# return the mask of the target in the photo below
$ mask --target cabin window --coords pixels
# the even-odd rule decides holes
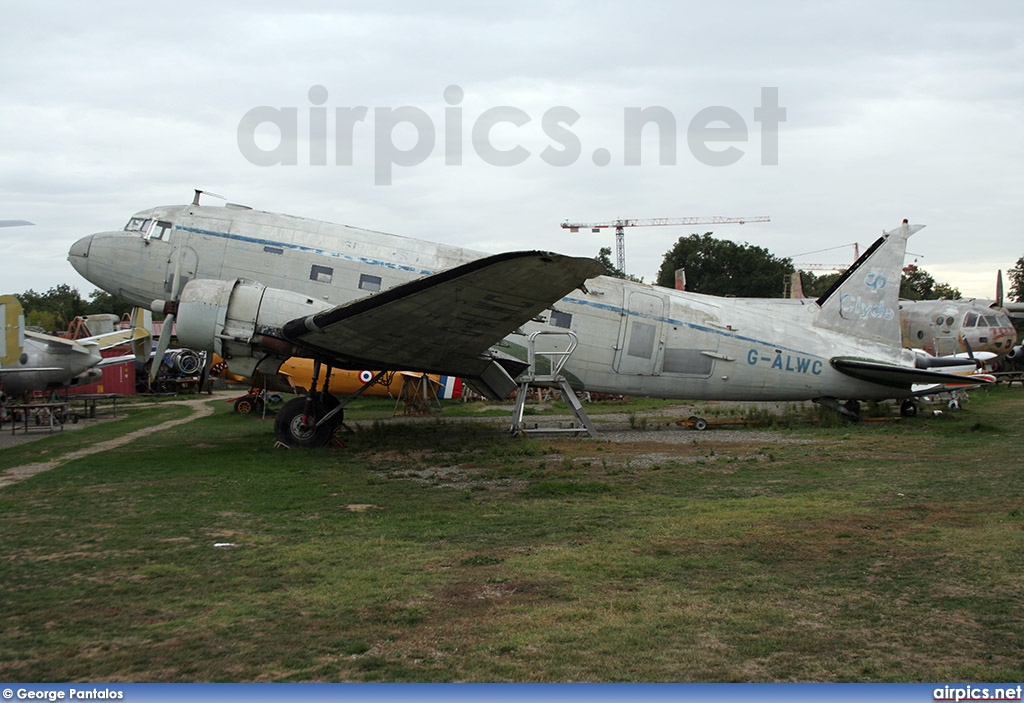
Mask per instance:
[[[311,268],[310,280],[322,283],[331,284],[333,277],[333,268],[314,264]]]
[[[567,329],[571,328],[572,314],[555,310],[551,310],[550,325],[557,327]]]
[[[708,376],[712,373],[713,359],[698,349],[680,349],[666,348],[664,353],[663,368],[664,373],[676,373],[703,376]]]
[[[284,251],[283,248],[277,247],[268,246],[264,246],[264,252],[277,255],[283,255]]]
[[[656,333],[656,327],[650,324],[639,322],[633,322],[631,329],[629,342],[627,348],[627,355],[635,357],[649,359],[653,356]]]
[[[380,291],[382,281],[381,277],[367,274],[361,274],[358,285],[359,289],[374,292]]]

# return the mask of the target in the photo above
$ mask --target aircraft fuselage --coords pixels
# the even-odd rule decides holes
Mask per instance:
[[[899,315],[895,309],[874,303],[877,283],[869,272],[862,293],[844,294],[841,326],[854,335],[813,324],[822,311],[813,300],[758,300],[712,297],[607,277],[588,280],[585,291],[579,290],[555,303],[546,313],[500,343],[500,350],[522,356],[525,335],[535,331],[573,331],[580,342],[564,370],[577,384],[591,391],[687,399],[799,400],[825,397],[862,400],[901,397],[905,391],[853,378],[835,370],[828,361],[835,356],[864,357],[913,366],[912,353],[891,342],[855,332],[876,317]],[[308,296],[325,307],[342,304],[483,257],[483,253],[407,237],[234,206],[220,207],[190,205],[153,208],[134,214],[125,230],[93,234],[73,244],[68,258],[81,275],[99,287],[142,306],[167,297],[177,274],[182,282],[195,279],[245,279]]]

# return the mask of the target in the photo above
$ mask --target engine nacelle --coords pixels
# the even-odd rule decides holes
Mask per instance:
[[[1024,365],[1024,345],[1017,345],[1006,356],[1006,361],[1015,366],[1019,366]]]
[[[178,340],[183,346],[215,352],[228,361],[233,372],[249,376],[255,368],[257,361],[267,356],[268,348],[260,344],[264,337],[283,339],[281,329],[289,320],[310,315],[330,307],[327,303],[296,292],[266,287],[259,283],[243,279],[227,280],[198,280],[188,281],[182,290],[177,309],[176,320]],[[261,371],[276,372],[276,364],[273,371],[261,366]],[[284,355],[278,354],[277,365],[283,360]]]

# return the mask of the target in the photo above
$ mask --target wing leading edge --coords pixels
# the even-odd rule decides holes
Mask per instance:
[[[500,254],[480,259],[388,290],[360,300],[288,322],[282,330],[286,339],[340,367],[393,369],[442,373],[476,380],[479,387],[490,395],[503,396],[515,388],[514,380],[487,350],[590,278],[600,275],[604,270],[595,260],[535,251]]]

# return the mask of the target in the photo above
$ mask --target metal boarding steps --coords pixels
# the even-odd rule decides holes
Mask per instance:
[[[572,331],[554,331],[544,330],[530,334],[527,341],[528,367],[519,380],[510,432],[514,435],[529,433],[587,433],[592,437],[597,437],[597,432],[568,381],[560,372],[578,344],[577,336]],[[523,420],[526,400],[531,387],[546,388],[558,388],[564,401],[572,409],[578,423],[570,427],[526,427]],[[538,351],[536,345],[538,336],[563,336],[567,341],[565,351]],[[546,359],[550,369],[548,374],[537,374],[537,364],[538,358]]]

